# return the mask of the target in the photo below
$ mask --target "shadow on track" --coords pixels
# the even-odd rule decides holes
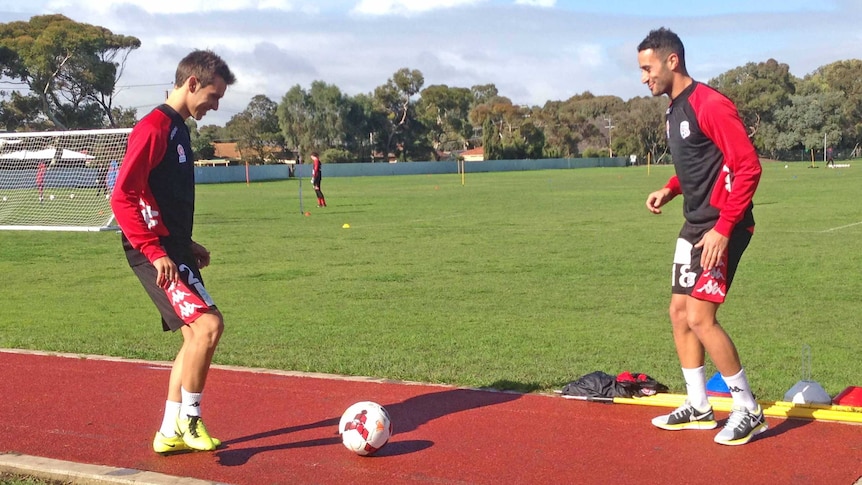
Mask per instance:
[[[391,416],[395,435],[412,431],[424,424],[442,417],[464,411],[510,402],[521,397],[522,394],[462,389],[448,389],[438,392],[432,392],[409,398],[401,402],[383,404]],[[241,466],[256,454],[270,451],[304,447],[325,446],[341,443],[341,439],[336,430],[341,416],[337,416],[311,423],[281,428],[261,433],[236,438],[225,442],[226,448],[216,452],[220,466]],[[271,437],[284,435],[321,427],[319,438],[309,440],[257,447],[238,448],[237,445]],[[433,446],[432,442],[424,440],[409,440],[390,443],[375,456],[391,456],[411,453],[423,450]]]

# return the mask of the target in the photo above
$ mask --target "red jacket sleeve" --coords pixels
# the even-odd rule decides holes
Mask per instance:
[[[761,176],[762,168],[755,148],[749,138],[735,106],[728,98],[716,93],[716,99],[711,103],[701,103],[700,106],[709,106],[697,114],[701,129],[720,149],[724,157],[724,165],[719,183],[722,190],[715,188],[711,202],[717,201],[719,197],[726,196],[726,200],[712,204],[720,209],[719,218],[714,230],[725,236],[729,237],[737,223],[741,220],[752,201]]]
[[[670,189],[673,196],[677,196],[683,193],[682,192],[681,185],[677,176],[673,175],[664,187]]]
[[[160,130],[150,118],[144,118],[130,134],[126,152],[120,167],[111,199],[111,207],[118,223],[124,234],[134,248],[139,250],[152,262],[167,255],[158,237],[166,235],[163,224],[158,223],[159,217],[158,208],[150,192],[148,181],[151,170],[160,163],[165,154],[167,145],[166,130]]]

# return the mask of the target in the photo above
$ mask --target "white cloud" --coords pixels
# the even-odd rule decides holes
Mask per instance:
[[[361,0],[351,12],[366,15],[406,15],[456,7],[474,5],[482,2],[486,0]]]
[[[51,0],[46,3],[47,9],[56,11],[83,8],[105,13],[116,7],[125,6],[133,6],[152,14],[177,14],[219,11],[261,10],[270,9],[284,11],[292,11],[295,7],[293,1],[287,0],[185,0],[181,1],[171,0],[101,0],[97,2],[85,0]]]
[[[556,3],[556,0],[516,0],[514,4],[520,5],[533,6],[538,7],[542,7],[547,8],[554,7]]]
[[[655,0],[651,12],[633,10],[620,1],[588,2],[538,0],[188,0],[184,3],[164,0],[12,0],[0,0],[0,21],[25,20],[34,15],[61,13],[77,21],[106,27],[114,33],[138,37],[143,45],[130,55],[120,84],[124,86],[115,100],[116,106],[137,107],[140,116],[162,100],[173,79],[176,62],[194,48],[210,48],[221,54],[237,75],[237,84],[231,86],[218,112],[208,115],[204,123],[221,125],[246,108],[253,95],[264,94],[277,102],[295,84],[307,89],[314,80],[334,85],[349,95],[370,93],[400,68],[420,69],[427,85],[438,84],[461,87],[492,83],[516,104],[542,105],[549,100],[563,100],[587,90],[596,95],[615,95],[625,99],[649,94],[639,81],[635,47],[650,29],[665,25],[680,34],[687,48],[689,69],[700,80],[706,81],[734,67],[771,58],[788,64],[795,75],[802,76],[818,67],[838,60],[859,58],[861,0],[837,0],[826,10],[797,10],[804,0],[727,0],[720,2],[695,2],[681,6],[673,0]],[[813,2],[811,8],[823,9],[823,3]]]
[[[576,59],[578,64],[592,68],[597,68],[604,64],[606,57],[604,50],[601,45],[593,44],[584,44],[578,46],[576,49]]]

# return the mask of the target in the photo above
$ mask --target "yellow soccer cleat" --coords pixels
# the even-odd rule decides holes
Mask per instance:
[[[167,437],[159,431],[157,431],[153,441],[153,450],[157,453],[162,454],[171,453],[188,450],[189,449],[183,440],[181,436],[177,435],[171,437]]]
[[[157,432],[153,441],[153,450],[159,454],[169,454],[178,452],[191,450],[179,434],[171,437],[164,436],[161,432]],[[221,447],[221,441],[216,438],[211,438],[216,448]]]
[[[216,448],[214,441],[210,436],[202,420],[199,416],[187,416],[184,418],[178,418],[177,423],[177,431],[188,448],[201,451],[210,451]]]

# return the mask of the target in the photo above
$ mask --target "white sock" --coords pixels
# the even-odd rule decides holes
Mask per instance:
[[[189,392],[184,388],[181,388],[182,402],[182,406],[180,412],[183,417],[188,416],[201,416],[200,408],[200,404],[202,392],[195,393]]]
[[[734,406],[742,406],[749,410],[753,411],[757,409],[758,405],[751,391],[744,368],[731,377],[723,376],[722,377],[729,389],[732,397]]]
[[[167,437],[171,437],[176,436],[176,420],[181,408],[181,404],[182,403],[168,400],[165,405],[165,410],[162,424],[160,430],[161,434]]]
[[[693,407],[700,411],[705,411],[711,408],[706,392],[705,368],[701,366],[693,369],[682,368],[683,376],[685,381],[688,400]]]

